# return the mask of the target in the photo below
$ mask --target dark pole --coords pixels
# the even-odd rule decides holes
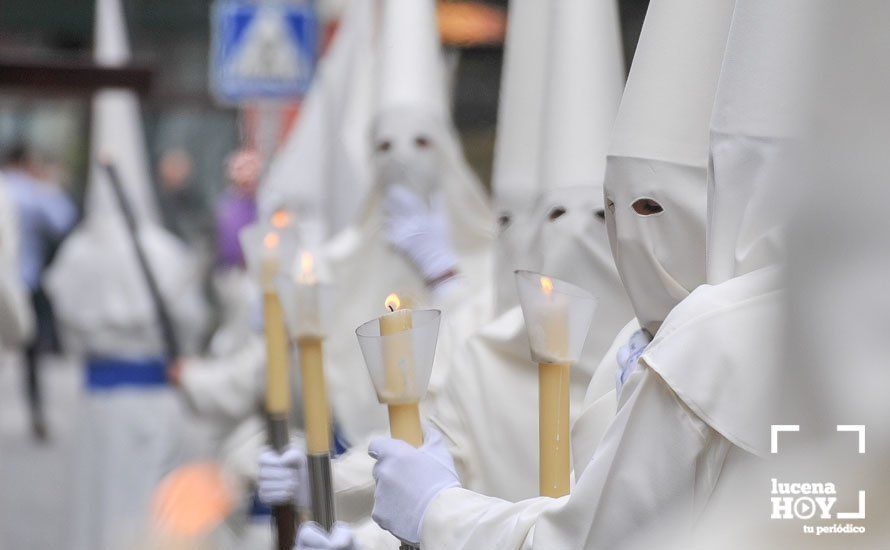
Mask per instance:
[[[133,248],[136,255],[153,303],[158,322],[160,327],[168,361],[174,360],[179,356],[180,352],[171,317],[161,294],[160,289],[138,235],[138,224],[133,210],[125,193],[117,169],[111,161],[101,160],[100,164],[105,170],[110,180],[110,184],[126,224]]]

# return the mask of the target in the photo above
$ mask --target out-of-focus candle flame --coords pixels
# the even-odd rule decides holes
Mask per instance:
[[[314,258],[311,253],[307,251],[303,251],[300,256],[300,273],[298,277],[299,282],[306,284],[311,284],[316,281],[314,273]]]
[[[540,276],[540,282],[541,288],[545,295],[549,297],[552,293],[554,288],[553,282],[551,278],[544,276]]]
[[[292,216],[288,212],[281,210],[274,212],[271,218],[271,224],[275,227],[279,229],[284,228],[291,224]]]
[[[392,293],[385,299],[385,307],[393,312],[399,309],[401,305],[401,302],[397,294]]]
[[[270,232],[265,235],[263,242],[264,247],[268,250],[272,250],[277,248],[280,240],[278,235],[274,232]]]

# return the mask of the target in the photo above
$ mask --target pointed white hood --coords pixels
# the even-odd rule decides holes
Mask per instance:
[[[129,201],[139,218],[157,223],[159,219],[155,194],[152,188],[138,98],[133,91],[118,89],[106,89],[97,93],[93,100],[91,136],[91,161],[95,160],[98,155],[108,155],[115,163]],[[97,0],[96,6],[95,43],[95,59],[98,64],[111,67],[121,66],[129,62],[131,56],[122,7],[120,0]],[[91,162],[85,205],[85,216],[90,224],[117,214],[118,208],[107,180],[107,175],[101,167]]]
[[[379,56],[376,107],[378,114],[393,109],[408,107],[425,111],[436,116],[447,118],[449,113],[447,97],[444,59],[442,55],[438,29],[435,2],[424,0],[383,0],[378,48]]]
[[[528,258],[532,210],[540,192],[539,173],[540,141],[547,58],[550,6],[538,0],[512,0],[509,5],[507,33],[505,42],[492,178],[492,192],[498,219],[498,235],[494,250],[494,269],[493,290],[495,315],[518,305],[513,272],[517,269],[533,269]]]
[[[355,220],[326,244],[320,254],[322,261],[328,264],[338,299],[331,317],[334,322],[326,347],[332,408],[348,440],[359,441],[371,431],[385,426],[385,410],[377,401],[354,338],[354,330],[360,324],[381,314],[385,297],[394,291],[418,307],[430,303],[431,297],[421,273],[388,243],[384,230],[382,205],[389,174],[399,174],[405,165],[424,174],[427,190],[441,194],[459,270],[472,291],[482,281],[490,280],[491,268],[491,247],[494,236],[493,216],[483,189],[464,158],[444,95],[444,73],[435,18],[435,3],[431,0],[385,0],[382,6],[377,48],[377,101],[370,133],[363,136],[372,149],[373,183]],[[376,146],[387,140],[392,146],[385,149]],[[426,141],[423,147],[416,145],[421,136]],[[483,322],[488,315],[481,315],[473,321]]]
[[[137,358],[162,354],[164,350],[154,305],[106,173],[95,160],[101,154],[114,163],[122,185],[139,224],[139,238],[176,327],[182,351],[194,352],[203,332],[205,313],[197,262],[181,242],[158,225],[158,216],[150,181],[138,102],[133,92],[125,90],[100,90],[94,98],[90,177],[87,193],[85,219],[63,243],[46,276],[46,287],[51,297],[67,343],[82,353]],[[120,64],[130,58],[120,0],[96,0],[96,58],[99,63]]]
[[[810,63],[817,67],[807,46],[820,10],[807,0],[790,0],[779,5],[767,0],[737,0],[712,115],[708,201],[708,282],[690,295],[665,321],[665,327],[643,355],[643,360],[659,373],[694,412],[734,444],[752,453],[765,454],[769,448],[769,424],[778,422],[777,405],[784,399],[779,395],[785,336],[784,285],[781,266],[784,256],[784,229],[799,196],[793,189],[808,180],[801,172],[801,158],[796,155],[803,119],[799,105],[805,105],[810,86],[803,85]]]
[[[546,71],[549,26],[547,22],[551,11],[547,3],[536,0],[512,0],[509,5],[507,34],[505,41],[493,168],[492,187],[493,194],[498,204],[514,205],[533,202],[539,192],[538,171],[539,146]]]
[[[549,189],[579,185],[601,184],[605,170],[606,154],[619,102],[624,86],[624,65],[617,7],[615,0],[563,0],[551,3],[548,62],[546,69],[541,145],[540,178],[542,188]]]
[[[570,391],[573,420],[577,417],[596,368],[621,328],[634,316],[610,252],[605,222],[602,183],[607,137],[617,108],[623,75],[614,1],[569,0],[539,4],[547,7],[549,45],[547,57],[544,116],[549,117],[540,136],[541,181],[548,181],[552,186],[539,197],[525,223],[530,242],[521,268],[529,268],[568,281],[594,293],[599,303],[579,361],[571,368]],[[526,475],[538,467],[537,407],[528,405],[538,399],[538,370],[529,357],[528,334],[520,307],[514,306],[478,330],[458,352],[445,391],[449,398],[440,400],[435,422],[456,445],[454,451],[465,485],[477,491],[514,501],[538,495],[537,477]],[[468,417],[480,419],[469,427],[459,419]],[[564,90],[578,84],[579,90]]]
[[[542,123],[540,178],[545,191],[538,203],[532,220],[531,257],[536,269],[587,289],[598,298],[598,306],[588,336],[581,362],[591,375],[614,337],[633,315],[612,258],[605,223],[603,182],[608,139],[611,132],[624,82],[624,66],[620,45],[617,8],[614,0],[565,0],[550,4],[549,48]]]
[[[615,125],[606,175],[607,216],[613,255],[641,325],[654,334],[669,311],[705,279],[705,228],[708,139],[708,125],[733,4],[733,0],[721,0],[703,3],[695,0],[653,0],[650,4]]]
[[[796,92],[805,89],[803,82],[815,63],[795,63],[808,58],[806,49],[812,34],[814,12],[808,15],[797,0],[777,5],[747,0],[740,4],[734,17],[711,122],[710,137],[710,171],[708,198],[708,281],[715,284],[769,265],[776,265],[784,255],[782,248],[782,228],[792,207],[791,181],[781,185],[775,171],[785,167],[782,157],[788,155],[790,141],[800,137],[804,116],[802,109],[805,105]],[[797,19],[793,26],[787,22]]]
[[[285,208],[295,213],[305,239],[317,245],[353,221],[373,180],[368,139],[373,113],[373,92],[375,67],[374,38],[378,3],[374,0],[355,0],[348,2],[333,40],[320,62],[307,96],[301,107],[299,118],[282,147],[273,159],[258,193],[260,219],[268,219],[275,210]]]

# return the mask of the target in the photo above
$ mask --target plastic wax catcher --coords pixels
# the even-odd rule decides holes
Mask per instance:
[[[292,339],[307,338],[323,338],[327,335],[330,324],[330,315],[333,307],[334,295],[332,286],[315,280],[311,284],[299,275],[294,275],[290,269],[289,272],[282,273],[276,278],[275,288],[283,307],[288,334]]]
[[[294,259],[300,247],[300,240],[294,224],[290,223],[278,226],[267,223],[254,223],[243,228],[239,233],[239,239],[244,255],[248,270],[253,277],[268,291],[273,284],[278,273],[285,273],[293,269]],[[272,272],[267,273],[264,268],[274,265],[278,268]]]
[[[585,290],[564,281],[529,271],[519,270],[515,272],[520,303],[529,337],[532,359],[539,363],[573,363],[577,361],[582,351],[597,304],[596,298]]]
[[[438,336],[441,312],[437,310],[418,310],[402,309],[365,323],[355,330],[362,353],[380,402],[390,404],[414,403],[422,399],[428,388]],[[381,328],[386,335],[381,335]]]

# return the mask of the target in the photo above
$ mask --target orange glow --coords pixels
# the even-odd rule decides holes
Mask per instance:
[[[547,297],[551,296],[554,288],[553,282],[551,278],[545,276],[541,276],[540,281],[541,286],[542,290]]]
[[[401,302],[397,294],[392,293],[385,299],[385,307],[391,311],[395,311],[401,308]]]
[[[263,240],[263,244],[265,248],[271,250],[277,248],[280,240],[279,236],[275,232],[267,233]]]
[[[314,269],[314,259],[311,253],[307,251],[303,251],[300,256],[300,270],[299,281],[305,283],[311,283],[315,282]]]
[[[152,497],[151,511],[154,527],[161,533],[178,537],[194,537],[208,533],[221,524],[232,511],[236,502],[235,497],[224,473],[218,465],[207,461],[185,465],[170,473],[159,483]]]
[[[290,224],[292,220],[292,216],[288,212],[281,210],[275,212],[272,216],[271,220],[271,224],[275,227],[279,229],[285,228]]]
[[[475,2],[458,1],[450,2],[438,2],[437,7],[438,25],[442,40],[445,44],[462,46],[498,44],[503,42],[506,30],[506,11],[502,8]]]

